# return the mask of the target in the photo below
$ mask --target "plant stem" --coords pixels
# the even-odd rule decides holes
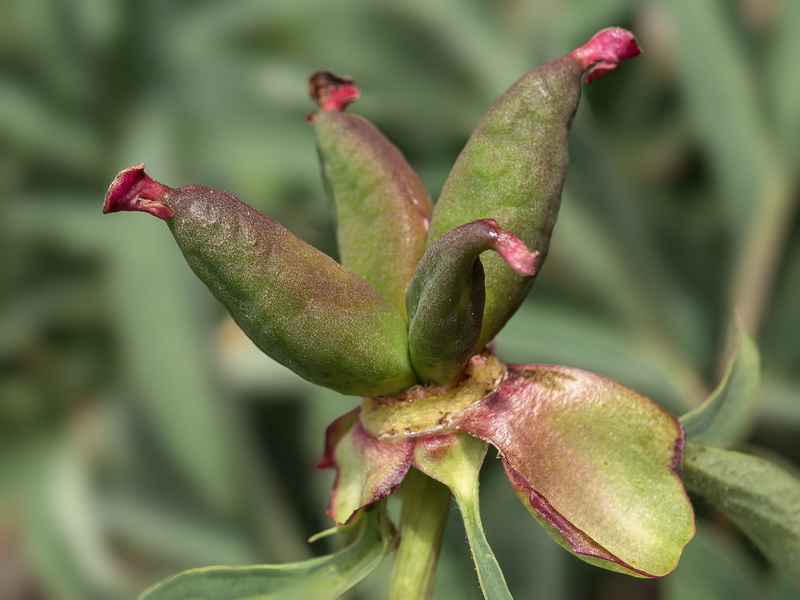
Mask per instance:
[[[400,540],[390,578],[389,600],[402,600],[413,599],[426,600],[432,597],[434,580],[451,496],[448,487],[412,468],[404,480],[401,492],[403,501],[400,528]]]

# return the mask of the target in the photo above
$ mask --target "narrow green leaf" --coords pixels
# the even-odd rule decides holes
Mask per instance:
[[[701,135],[719,172],[725,175],[720,179],[731,230],[740,234],[752,225],[753,215],[763,208],[758,205],[761,191],[774,173],[774,150],[758,101],[755,75],[749,65],[743,40],[737,36],[727,12],[726,3],[721,0],[698,2],[691,0],[662,2],[673,23],[677,38],[678,75]]]
[[[1,78],[0,83],[0,133],[12,151],[21,150],[34,153],[36,157],[83,174],[92,172],[96,165],[101,163],[101,137],[86,124],[70,118],[33,90],[23,85],[18,85],[9,78]]]
[[[742,548],[735,540],[709,525],[698,524],[697,534],[691,543],[685,549],[678,567],[664,582],[664,600],[750,600],[754,598],[764,599],[763,583],[753,557]]]
[[[306,561],[281,565],[266,565],[242,567],[211,567],[188,570],[155,585],[141,595],[140,600],[292,600],[303,598],[325,599],[336,597],[353,587],[375,569],[382,560],[394,547],[394,533],[381,504],[377,509],[365,513],[355,525],[345,528],[352,531],[353,541],[338,552]]]
[[[800,157],[800,81],[795,77],[789,76],[793,69],[800,51],[800,38],[797,34],[797,28],[800,21],[800,3],[787,0],[775,4],[774,24],[769,41],[768,58],[765,63],[766,69],[766,83],[769,94],[771,123],[783,146],[784,156],[796,165]]]
[[[770,462],[754,456],[688,443],[685,455],[684,472],[685,482],[689,490],[702,496],[716,506],[732,520],[753,542],[764,554],[796,587],[800,590],[800,481]]]
[[[136,223],[109,224],[109,233],[117,243],[109,243],[104,250],[111,264],[108,281],[115,311],[114,317],[127,376],[134,399],[172,460],[177,464],[186,478],[216,510],[229,513],[240,506],[242,487],[239,471],[234,468],[236,451],[226,405],[220,399],[221,393],[209,367],[207,327],[202,311],[212,299],[190,276],[171,240],[140,220]],[[157,310],[145,310],[141,307],[158,307]]]
[[[760,379],[760,361],[758,349],[741,322],[737,320],[737,337],[735,350],[728,363],[723,379],[715,390],[701,405],[680,418],[686,432],[687,439],[696,443],[726,448],[742,440],[746,435],[751,426],[756,397],[755,393]]]
[[[769,128],[759,96],[763,87],[754,73],[743,36],[738,36],[729,14],[728,3],[720,0],[676,0],[662,3],[673,17],[678,59],[678,74],[714,169],[725,206],[727,226],[734,244],[732,295],[746,323],[756,325],[768,305],[768,294],[789,230],[785,225],[791,219],[793,202],[792,181],[775,135]]]
[[[49,595],[67,600],[99,600],[103,598],[114,599],[122,597],[125,588],[126,574],[114,557],[97,511],[96,498],[92,491],[90,465],[84,452],[75,439],[63,437],[52,442],[52,455],[47,457],[49,464],[36,476],[39,480],[30,491],[30,498],[24,510],[24,534],[27,551],[40,582]]]
[[[448,486],[452,492],[462,516],[472,556],[476,567],[481,588],[486,600],[508,600],[512,599],[499,564],[486,539],[479,512],[478,475],[487,448],[486,444],[475,438],[462,434],[452,434],[448,436],[420,439],[414,450],[415,466],[431,477],[438,480]]]

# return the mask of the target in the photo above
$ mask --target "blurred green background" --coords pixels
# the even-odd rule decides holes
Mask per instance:
[[[292,0],[6,0],[0,4],[0,530],[0,599],[128,599],[163,575],[193,566],[291,561],[328,551],[324,541],[309,545],[303,540],[331,524],[323,512],[333,473],[316,471],[326,424],[358,401],[314,388],[258,353],[189,271],[162,223],[143,214],[100,215],[104,192],[118,170],[145,161],[152,176],[172,186],[194,183],[233,192],[330,254],[335,252],[332,223],[322,186],[312,131],[304,117],[315,110],[306,95],[306,77],[320,67],[354,75],[364,92],[354,111],[373,120],[404,151],[435,197],[471,129],[495,97],[526,70],[566,53],[605,26],[622,25],[635,31],[645,54],[586,89],[571,143],[572,166],[550,257],[528,301],[497,341],[497,352],[508,361],[556,363],[587,368],[626,383],[680,414],[701,401],[719,378],[735,306],[761,346],[764,370],[757,418],[745,450],[770,457],[796,473],[800,461],[800,242],[797,213],[800,154],[800,3],[793,0],[564,0],[406,0],[402,3]],[[676,572],[662,581],[642,581],[588,567],[553,544],[518,502],[495,460],[487,460],[481,488],[485,527],[516,598],[549,599],[786,599],[798,597],[733,527],[701,504],[699,531]],[[449,523],[436,598],[478,599],[480,594],[456,512]],[[354,599],[382,598],[386,575],[385,567],[351,594]]]

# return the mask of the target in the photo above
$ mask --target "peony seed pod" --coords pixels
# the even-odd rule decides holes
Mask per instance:
[[[383,299],[367,282],[292,234],[278,223],[227,193],[194,185],[173,189],[151,179],[141,164],[122,171],[113,182],[106,196],[103,212],[130,211],[147,212],[166,221],[180,249],[194,272],[228,310],[237,323],[262,351],[306,379],[345,394],[368,396],[397,393],[418,382],[408,357],[406,325],[402,315]]]
[[[462,376],[469,359],[475,354],[481,331],[485,300],[484,273],[480,256],[484,251],[493,250],[516,272],[525,277],[533,276],[536,265],[537,253],[528,251],[520,240],[502,229],[490,218],[465,224],[449,232],[437,240],[424,255],[408,287],[407,304],[409,319],[409,349],[413,367],[422,380],[445,386],[457,382]]]
[[[528,72],[501,96],[482,118],[460,155],[444,187],[433,214],[428,241],[429,246],[449,231],[465,223],[485,218],[495,218],[540,256],[540,266],[547,254],[551,233],[557,217],[568,161],[567,145],[569,130],[580,99],[581,74],[592,66],[585,78],[587,83],[612,70],[623,60],[637,55],[640,51],[632,34],[623,29],[613,28],[600,31],[587,44],[565,56]],[[495,336],[523,301],[533,282],[533,278],[519,276],[499,256],[489,255],[483,262],[486,278],[486,299],[482,333],[478,345],[478,351]]]
[[[341,263],[367,281],[391,304],[405,315],[405,290],[424,251],[429,221],[433,207],[430,197],[421,180],[398,149],[373,125],[362,117],[342,112],[345,107],[356,100],[359,92],[353,80],[322,71],[314,74],[309,81],[310,93],[320,106],[320,111],[308,119],[314,124],[325,181],[335,206]]]

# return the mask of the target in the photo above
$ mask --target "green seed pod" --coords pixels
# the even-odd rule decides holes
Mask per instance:
[[[405,316],[405,290],[424,251],[429,220],[433,209],[430,197],[422,182],[398,149],[372,124],[359,116],[343,113],[343,108],[359,96],[353,80],[338,77],[328,72],[319,72],[312,75],[309,84],[311,95],[320,104],[320,111],[309,119],[314,125],[325,179],[335,205],[341,263],[366,280],[391,304]]]
[[[550,236],[557,217],[568,161],[567,145],[569,130],[580,99],[580,78],[586,68],[595,65],[585,78],[588,82],[613,69],[623,60],[638,54],[639,49],[631,33],[620,29],[608,29],[599,33],[584,46],[561,58],[528,72],[498,99],[480,121],[459,157],[444,187],[433,214],[428,241],[429,246],[449,231],[465,223],[489,217],[496,219],[540,256],[540,266],[548,251]],[[498,255],[485,257],[486,299],[483,327],[478,346],[479,350],[494,337],[523,301],[534,279],[516,274]]]
[[[485,303],[484,271],[479,254],[492,249],[516,272],[525,277],[532,276],[536,263],[537,253],[528,251],[520,240],[502,229],[490,218],[465,224],[449,232],[437,240],[424,255],[408,287],[407,304],[409,319],[409,349],[413,367],[423,382],[433,382],[443,386],[452,384],[460,379],[469,360],[475,353],[480,335]]]
[[[365,396],[397,393],[418,382],[408,358],[405,320],[367,282],[292,234],[278,223],[227,193],[196,186],[172,189],[149,178],[141,164],[122,171],[108,189],[103,212],[130,211],[148,212],[166,221],[190,267],[229,311],[237,323],[262,351],[308,380],[346,394]]]

